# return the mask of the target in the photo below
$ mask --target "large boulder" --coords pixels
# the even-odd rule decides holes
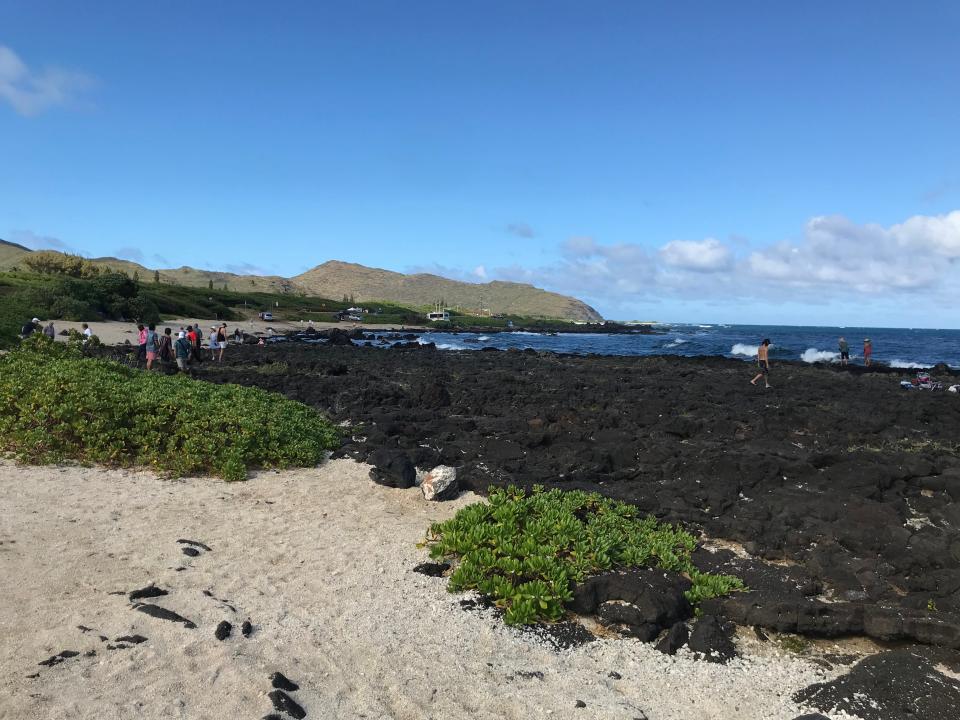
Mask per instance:
[[[443,501],[453,499],[459,494],[456,469],[449,466],[441,465],[434,468],[425,475],[420,486],[425,499],[429,501]]]
[[[736,652],[732,637],[732,624],[724,622],[723,618],[713,615],[708,615],[699,618],[693,627],[688,640],[688,646],[692,651],[700,653],[710,662],[725,663],[735,656]]]
[[[412,462],[405,452],[401,450],[386,448],[380,448],[368,455],[367,462],[373,466],[370,471],[370,476],[373,481],[382,485],[399,488],[409,488],[415,484],[416,470]]]

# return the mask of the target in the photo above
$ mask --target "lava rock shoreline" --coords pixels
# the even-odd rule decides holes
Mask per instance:
[[[460,486],[484,494],[490,485],[516,484],[590,490],[633,504],[659,518],[739,545],[745,552],[697,553],[702,568],[741,574],[752,591],[712,602],[711,610],[741,623],[828,637],[862,634],[881,640],[903,640],[960,649],[960,397],[952,393],[904,392],[898,385],[909,371],[847,369],[792,363],[775,363],[769,390],[749,385],[753,365],[724,358],[566,356],[532,351],[448,352],[410,343],[388,350],[341,344],[278,343],[264,347],[230,347],[224,365],[203,364],[197,372],[205,380],[255,386],[282,393],[351,424],[345,444],[335,455],[365,460],[383,448],[401,452],[417,467],[457,466]]]

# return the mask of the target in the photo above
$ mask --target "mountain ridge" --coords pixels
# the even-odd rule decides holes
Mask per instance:
[[[315,295],[335,299],[346,296],[358,303],[387,302],[423,309],[431,308],[440,302],[447,307],[490,314],[504,314],[591,322],[602,321],[602,315],[579,299],[538,288],[530,284],[499,280],[477,283],[455,280],[430,273],[409,274],[337,260],[329,260],[291,278],[274,275],[249,275],[220,271],[203,270],[187,266],[153,269],[133,261],[108,256],[83,259],[99,267],[138,276],[146,283],[158,273],[160,282],[190,287],[223,286],[236,291]],[[66,255],[57,251],[47,250],[32,251],[22,246],[0,240],[0,269],[8,269],[29,263],[28,257],[41,254]]]

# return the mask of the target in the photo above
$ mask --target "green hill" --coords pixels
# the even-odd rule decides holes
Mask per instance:
[[[410,275],[338,261],[329,261],[291,279],[295,284],[311,293],[336,298],[348,296],[359,302],[389,301],[412,307],[429,308],[442,299],[448,308],[459,307],[467,311],[483,309],[492,313],[586,321],[598,321],[603,319],[593,308],[574,298],[543,290],[527,284],[498,281],[483,283],[471,283],[452,280],[431,274],[418,274]]]

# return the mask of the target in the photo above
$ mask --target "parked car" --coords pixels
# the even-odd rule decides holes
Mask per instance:
[[[260,312],[258,315],[259,319],[266,321],[271,321],[274,319],[271,312]]]

